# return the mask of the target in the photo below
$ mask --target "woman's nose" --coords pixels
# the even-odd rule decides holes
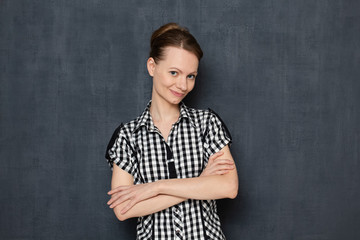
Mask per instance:
[[[178,89],[179,89],[185,92],[187,89],[187,81],[186,77],[180,77],[177,81],[176,85]]]

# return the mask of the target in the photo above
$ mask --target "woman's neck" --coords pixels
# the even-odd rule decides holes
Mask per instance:
[[[179,106],[178,104],[171,104],[163,99],[162,99],[154,97],[153,96],[150,108],[150,113],[152,118],[154,122],[176,122],[179,117],[180,113]]]

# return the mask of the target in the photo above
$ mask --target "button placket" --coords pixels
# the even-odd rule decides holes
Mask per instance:
[[[175,233],[176,239],[183,239],[183,225],[182,212],[180,206],[177,205],[173,207],[173,216],[175,229]]]

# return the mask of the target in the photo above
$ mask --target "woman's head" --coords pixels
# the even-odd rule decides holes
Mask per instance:
[[[171,104],[177,104],[193,89],[198,71],[198,65],[203,53],[199,45],[194,38],[186,29],[181,27],[174,23],[170,23],[161,27],[153,33],[151,40],[151,49],[150,56],[147,62],[147,67],[149,75],[153,77],[153,83],[152,100],[157,101],[167,102]]]
[[[182,27],[175,23],[169,23],[160,27],[160,28],[153,32],[150,44],[151,48],[149,57],[152,57],[156,62],[163,59],[164,53],[164,49],[167,47],[176,47],[181,48],[190,52],[194,54],[198,58],[199,62],[203,55],[201,48],[194,37],[192,35],[187,29]]]

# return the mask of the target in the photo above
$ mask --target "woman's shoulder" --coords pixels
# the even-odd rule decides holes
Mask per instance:
[[[118,128],[118,131],[119,135],[122,135],[126,137],[130,137],[130,136],[135,130],[138,125],[140,116],[128,122],[121,123]]]
[[[195,122],[200,123],[202,124],[207,122],[213,118],[215,117],[215,118],[219,116],[211,109],[210,108],[204,109],[195,108],[187,107],[187,111],[189,115],[194,121]]]
[[[188,107],[187,109],[187,113],[190,118],[195,125],[196,127],[200,128],[202,132],[206,132],[211,125],[218,123],[220,118],[218,116],[212,109],[208,108],[207,109],[195,108]]]
[[[230,138],[231,138],[230,132],[229,131],[226,125],[222,119],[218,114],[218,113],[211,109],[212,108],[202,109],[188,108],[188,112],[190,116],[193,120],[196,125],[203,129],[208,129],[210,125],[211,126],[221,126],[221,128],[225,128],[224,129]]]

